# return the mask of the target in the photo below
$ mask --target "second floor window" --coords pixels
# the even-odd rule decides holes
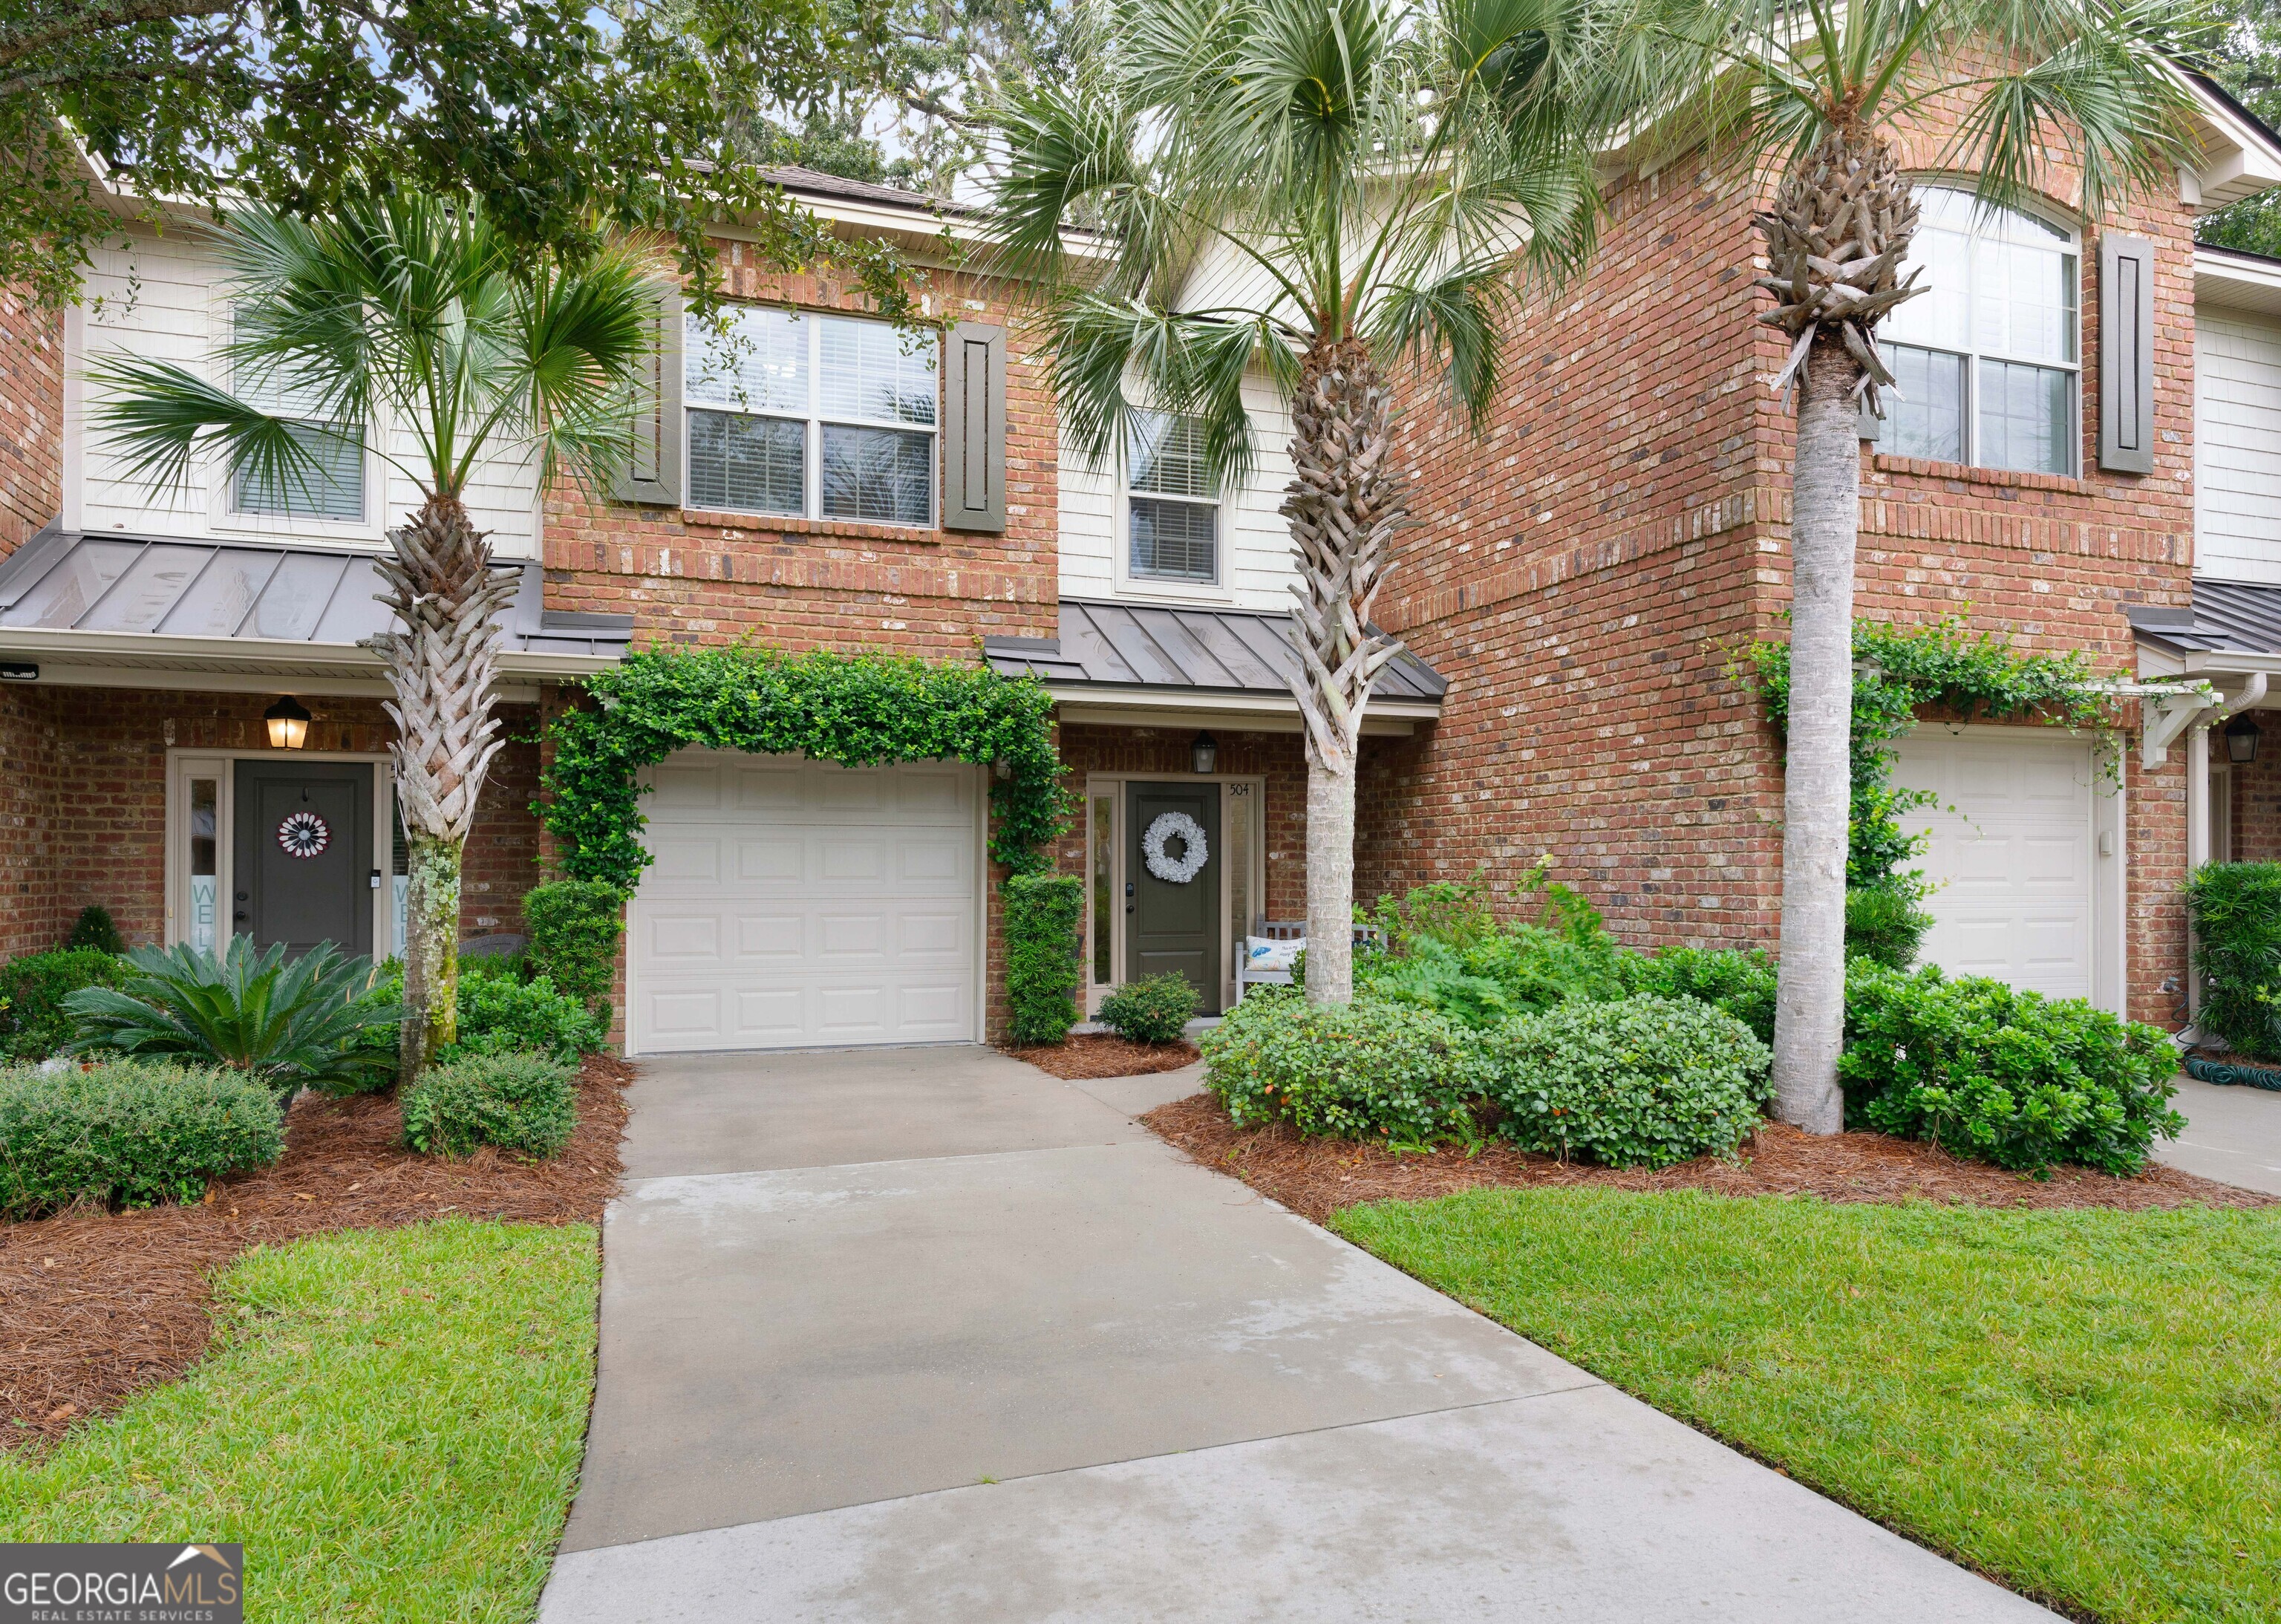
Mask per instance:
[[[1929,290],[1901,305],[1883,324],[1879,336],[1904,398],[1889,405],[1882,449],[1901,455],[2011,470],[2074,475],[2079,441],[2078,285],[2076,241],[2070,234],[2018,212],[1980,209],[1969,195],[1939,187],[1918,189],[1921,218],[1910,263],[1922,267]]]
[[[267,477],[251,469],[238,469],[231,478],[230,509],[233,514],[358,522],[365,518],[365,446],[360,425],[321,420],[310,391],[241,367],[232,382],[239,397],[267,412],[301,419],[288,432],[310,460],[295,473]]]
[[[1210,477],[1202,427],[1198,419],[1157,413],[1134,413],[1129,421],[1125,461],[1128,493],[1129,572],[1133,577],[1214,584],[1218,579],[1218,503]]]
[[[932,337],[909,338],[888,323],[745,306],[730,311],[725,332],[692,313],[686,324],[684,394],[688,439],[688,503],[694,507],[918,526],[934,522],[937,409],[936,343]]]

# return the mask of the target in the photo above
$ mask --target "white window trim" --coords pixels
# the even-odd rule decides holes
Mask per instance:
[[[286,751],[170,747],[166,753],[165,940],[169,947],[189,941],[190,900],[190,785],[197,777],[216,778],[216,952],[223,950],[233,935],[235,822],[235,764],[244,759],[372,763],[374,767],[374,842],[383,883],[373,907],[373,940],[361,949],[377,961],[393,955],[395,869],[393,851],[393,781],[387,754],[311,750]]]
[[[929,426],[902,421],[828,415],[823,407],[821,338],[827,321],[892,329],[886,321],[831,312],[803,309],[784,313],[798,318],[806,329],[808,400],[804,415],[691,398],[688,392],[688,367],[696,350],[684,329],[681,403],[684,499],[688,506],[706,510],[748,514],[759,519],[798,519],[823,522],[873,524],[920,532],[939,528],[942,482],[940,438],[945,406],[941,396],[942,359],[939,339],[935,342],[936,421]],[[732,507],[711,508],[692,499],[693,460],[690,438],[695,415],[700,411],[804,423],[803,507],[799,514]],[[930,440],[928,514],[923,522],[825,515],[822,510],[822,445],[826,427],[882,429],[924,435]],[[772,310],[774,305],[751,305],[735,307]]]
[[[312,515],[251,514],[236,509],[236,480],[224,458],[210,458],[205,471],[204,500],[209,530],[218,536],[268,540],[298,537],[336,543],[384,543],[386,527],[383,519],[390,469],[375,449],[387,433],[386,419],[379,414],[363,427],[363,515],[357,520],[332,519]],[[228,388],[236,386],[227,375],[220,348],[234,320],[235,307],[220,289],[214,289],[208,303],[207,372]]]
[[[1966,346],[1962,350],[1899,337],[1881,337],[1881,346],[1910,348],[1938,355],[1963,358],[1960,465],[1998,472],[2051,472],[2047,470],[2000,469],[1981,460],[1979,366],[1983,360],[2067,372],[2073,381],[2068,391],[2068,422],[2062,437],[2068,464],[2056,477],[2080,478],[2083,466],[2084,247],[2082,233],[2072,225],[2032,210],[2006,210],[2064,236],[2074,263],[2074,361],[2062,361],[1980,349],[1977,344],[1976,313],[1968,302],[1965,315]],[[1959,185],[1953,177],[1924,177],[1912,181],[1913,190],[1937,189],[1969,197],[1969,185]],[[1978,237],[1979,221],[1976,219],[1968,234],[1968,254]]]
[[[1265,777],[1259,774],[1088,774],[1084,789],[1086,839],[1083,873],[1086,911],[1081,957],[1086,1018],[1092,1018],[1103,998],[1128,979],[1122,904],[1128,875],[1126,787],[1135,783],[1216,784],[1222,785],[1221,824],[1223,844],[1232,808],[1243,800],[1251,820],[1247,846],[1248,892],[1256,908],[1264,897],[1266,869]],[[1222,930],[1222,1008],[1233,1007],[1240,936],[1229,914],[1233,865],[1220,863],[1218,907]],[[1099,833],[1094,822],[1096,797],[1110,800],[1111,918],[1102,922],[1095,907],[1093,867]],[[1096,946],[1104,923],[1110,929],[1111,979],[1105,985],[1094,980]],[[1242,796],[1228,793],[1227,786],[1247,786]]]
[[[1129,436],[1120,435],[1116,451],[1113,490],[1112,538],[1114,577],[1119,596],[1157,596],[1175,601],[1230,603],[1234,600],[1231,566],[1238,499],[1226,491],[1212,498],[1196,498],[1134,491],[1131,483]],[[1215,514],[1214,579],[1205,582],[1135,572],[1132,564],[1132,505],[1136,497],[1214,508]]]

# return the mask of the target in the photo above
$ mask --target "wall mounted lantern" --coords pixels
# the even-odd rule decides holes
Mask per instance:
[[[2235,716],[2224,728],[2224,737],[2228,762],[2238,765],[2247,765],[2255,762],[2261,730],[2249,715],[2243,713]]]
[[[1208,731],[1197,733],[1192,745],[1192,769],[1198,774],[1210,774],[1215,770],[1217,757],[1217,743]]]
[[[299,749],[305,746],[312,716],[310,712],[290,696],[279,700],[263,713],[271,747],[280,749]]]

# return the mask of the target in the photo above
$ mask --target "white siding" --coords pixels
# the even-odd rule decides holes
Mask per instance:
[[[2196,574],[2221,579],[2281,584],[2281,319],[2201,306],[2196,312]]]
[[[73,391],[84,401],[69,429],[81,437],[76,458],[77,490],[66,493],[66,512],[84,530],[197,538],[257,537],[380,545],[385,528],[418,503],[417,488],[375,456],[367,456],[366,522],[352,523],[232,514],[224,475],[218,463],[199,471],[185,487],[158,491],[127,476],[124,464],[83,421],[96,403],[92,388],[82,384]],[[227,335],[228,308],[217,288],[218,268],[210,249],[183,235],[137,235],[99,249],[87,277],[87,309],[74,325],[86,355],[120,350],[173,360],[193,370],[206,371],[213,351]],[[500,557],[537,557],[537,505],[534,469],[491,461],[480,470],[470,489],[470,511]],[[414,460],[409,442],[398,436],[393,450],[406,463]]]
[[[1220,507],[1220,582],[1213,586],[1132,577],[1129,573],[1122,468],[1112,462],[1096,469],[1064,437],[1060,453],[1060,591],[1064,597],[1132,599],[1213,604],[1279,611],[1288,608],[1293,572],[1287,528],[1277,511],[1290,479],[1288,411],[1264,378],[1246,388],[1257,456],[1249,481],[1232,499],[1224,497]]]

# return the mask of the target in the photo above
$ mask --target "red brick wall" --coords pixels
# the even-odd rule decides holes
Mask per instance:
[[[970,658],[983,635],[1053,636],[1057,621],[1058,437],[1048,374],[1017,339],[1009,345],[1006,532],[994,535],[596,503],[567,488],[548,498],[545,522],[549,607],[634,615],[637,645],[723,643],[746,638],[793,650],[878,648],[935,658]],[[805,277],[784,277],[732,263],[727,268],[733,296],[811,308],[858,310],[861,297]],[[929,296],[963,319],[1017,325],[1002,285],[986,279],[939,275]]]
[[[2281,713],[2262,712],[2255,715],[2262,733],[2255,762],[2232,767],[2229,775],[2232,834],[2231,857],[2237,862],[2281,862]],[[2223,739],[2214,733],[2211,742],[2212,756],[2223,759]]]
[[[0,556],[12,552],[27,537],[58,517],[61,508],[61,449],[63,407],[62,336],[60,316],[27,304],[19,289],[0,287]]]
[[[1504,398],[1482,437],[1423,407],[1406,426],[1417,530],[1381,618],[1453,683],[1441,723],[1364,781],[1360,888],[1512,870],[1549,851],[1558,878],[1583,887],[1632,942],[1774,942],[1779,895],[1781,778],[1776,741],[1729,669],[1731,651],[1753,637],[1783,636],[1792,421],[1762,382],[1781,365],[1780,341],[1753,321],[1759,257],[1744,187],[1729,173],[1679,164],[1615,194],[1600,257],[1583,282],[1525,317],[1513,340]],[[2084,251],[2085,476],[2070,480],[1981,473],[1865,454],[1859,613],[1902,623],[1955,614],[2037,649],[2086,649],[2104,672],[2128,672],[2134,660],[2122,604],[2184,602],[2191,589],[2192,350],[2190,220],[2170,197],[2135,208],[2126,228],[2157,240],[2161,455],[2150,477],[2097,472],[2097,240]],[[2141,775],[2129,777],[2132,1013],[2168,1021],[2174,1001],[2158,984],[2183,971],[2183,784],[2178,765]]]
[[[0,690],[0,948],[12,954],[52,946],[89,903],[104,905],[131,944],[164,940],[166,752],[170,748],[244,751],[267,747],[261,713],[273,696],[55,687]],[[536,830],[526,808],[537,780],[537,747],[524,736],[500,751],[468,848],[461,928],[468,936],[520,928],[519,898],[536,878]],[[382,754],[392,730],[375,700],[306,697],[313,717],[306,749]],[[536,719],[531,707],[506,707],[501,714],[509,734],[529,736]]]

